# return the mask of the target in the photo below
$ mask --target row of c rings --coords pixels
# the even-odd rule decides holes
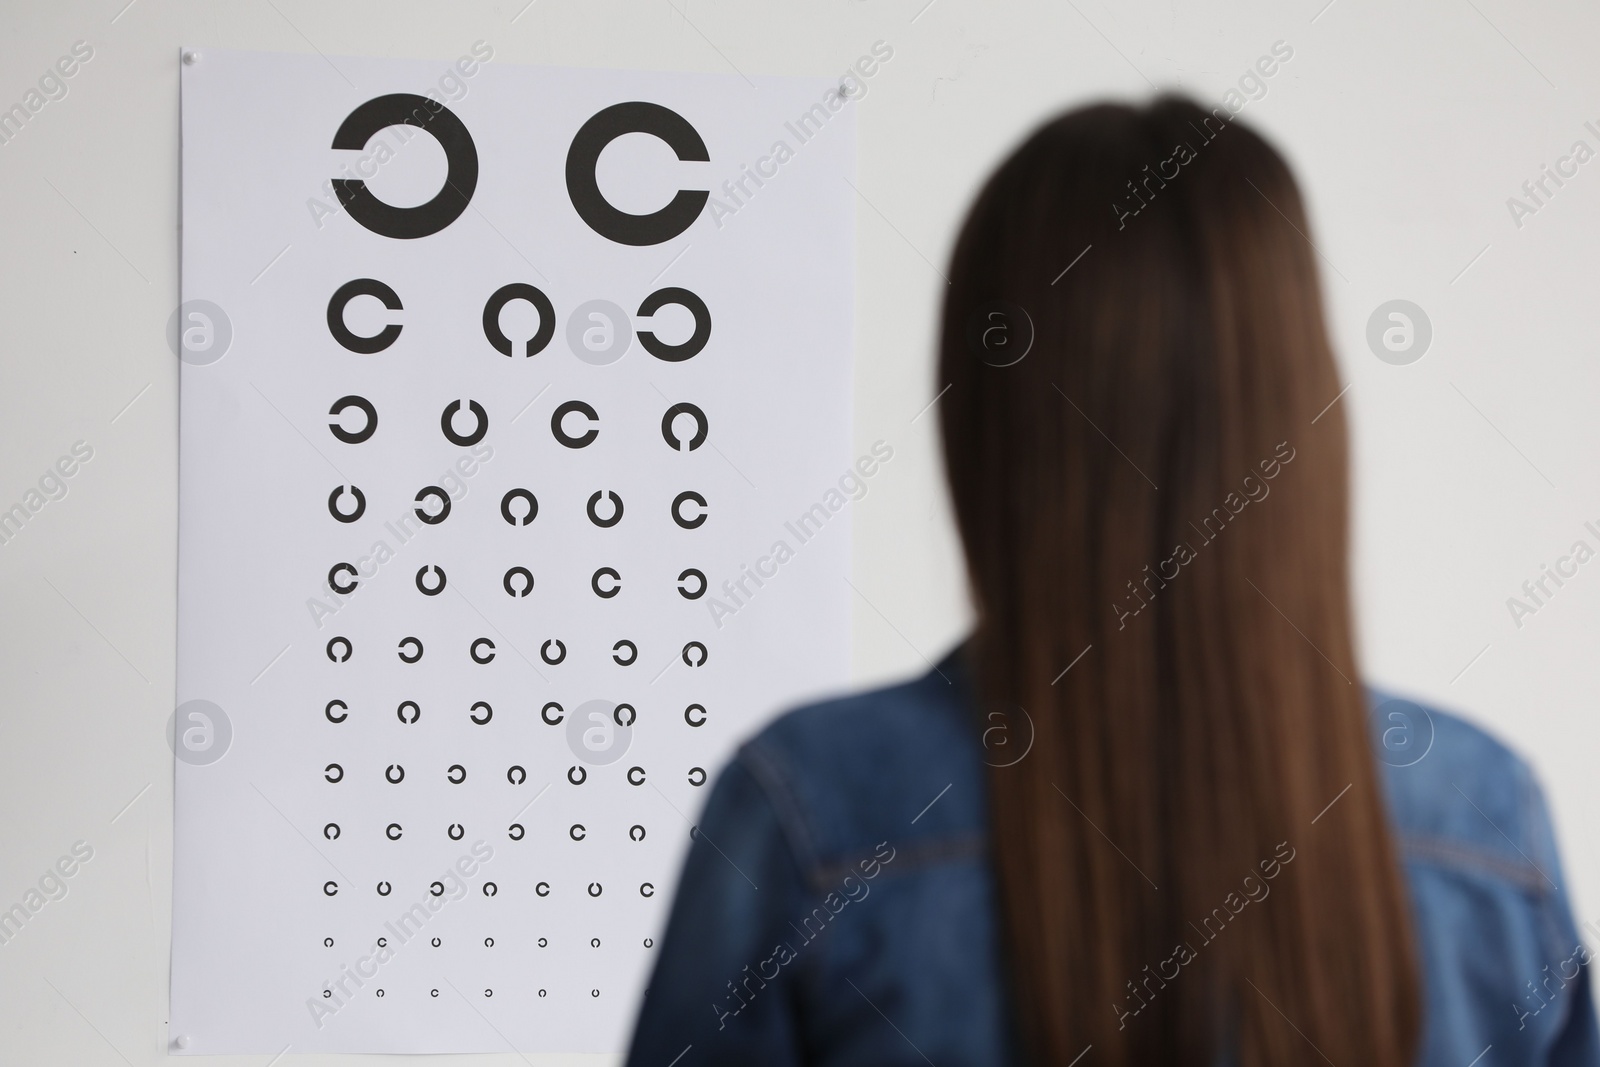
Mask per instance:
[[[349,719],[350,707],[344,700],[335,698],[325,705],[325,717],[330,723],[341,724]],[[420,721],[421,709],[417,701],[405,700],[396,707],[397,717],[402,724],[411,725]],[[470,706],[468,719],[476,725],[486,725],[493,720],[494,711],[487,701],[478,701]],[[638,713],[632,704],[618,703],[612,711],[614,722],[621,727],[631,727],[637,721]],[[540,713],[541,721],[550,726],[560,725],[565,719],[565,710],[559,702],[551,701],[544,705]],[[703,704],[693,703],[684,708],[683,717],[688,726],[699,728],[708,721],[708,712]],[[402,768],[399,778],[390,779],[397,782],[405,774]]]
[[[357,278],[343,284],[331,296],[325,317],[331,335],[344,349],[360,354],[376,354],[396,343],[404,327],[399,323],[388,323],[375,335],[356,335],[345,322],[345,307],[358,296],[376,297],[388,311],[405,310],[399,294],[391,287],[377,278]],[[635,315],[650,318],[667,305],[679,305],[690,312],[696,327],[688,340],[676,345],[663,342],[651,331],[636,331],[640,343],[652,356],[665,362],[683,362],[698,354],[709,340],[712,325],[709,310],[703,299],[689,289],[674,286],[656,290],[644,298]],[[524,347],[525,358],[540,353],[554,338],[556,315],[551,299],[537,287],[527,283],[511,283],[498,288],[486,301],[482,315],[483,333],[495,350],[508,357],[514,356],[515,344],[499,327],[499,314],[511,301],[524,301],[533,306],[539,317],[539,329]]]
[[[328,496],[327,507],[333,518],[342,523],[354,523],[363,517],[367,504],[366,494],[358,487],[352,484],[335,486]],[[418,491],[413,498],[415,518],[428,525],[437,525],[445,521],[452,511],[452,498],[441,486],[429,485]],[[669,508],[674,522],[683,529],[696,529],[706,522],[708,503],[703,494],[691,490],[678,493]],[[537,498],[526,488],[513,488],[502,496],[500,511],[507,524],[526,526],[536,518],[539,508]],[[615,527],[623,518],[624,506],[621,497],[613,491],[596,491],[589,497],[586,510],[590,520],[597,528]],[[356,502],[349,511],[341,510],[340,501],[347,492]],[[598,506],[606,498],[611,514],[602,518]],[[684,506],[691,503],[701,510],[691,516],[684,513]],[[431,511],[422,505],[430,499],[437,501],[437,511]],[[520,515],[513,504],[521,501],[525,506]]]
[[[335,594],[348,595],[356,591],[362,580],[373,578],[377,574],[376,565],[371,573],[364,573],[358,565],[373,557],[368,556],[353,564],[344,560],[332,566],[327,575],[327,585]],[[417,570],[414,580],[417,590],[426,596],[437,596],[447,587],[448,577],[444,569],[436,564],[425,564]],[[522,599],[530,594],[535,584],[534,576],[527,567],[513,566],[503,574],[502,587],[508,596]],[[591,590],[601,599],[611,599],[621,591],[621,574],[615,568],[607,566],[598,568],[591,576]],[[696,568],[685,568],[677,577],[677,590],[684,599],[696,600],[705,594],[708,584],[705,573]]]
[[[342,836],[342,829],[337,822],[329,822],[323,829],[324,838],[330,841],[338,841]],[[447,837],[453,841],[461,841],[465,834],[464,825],[452,822],[447,829]],[[403,829],[399,823],[391,823],[386,827],[384,835],[388,840],[396,841],[403,837]],[[641,824],[634,824],[628,831],[629,839],[636,843],[643,841],[647,835],[645,827]],[[580,823],[574,823],[569,829],[569,837],[575,841],[585,840],[587,836],[586,827]],[[519,823],[512,823],[508,829],[508,837],[514,841],[521,841],[525,835],[525,827]]]
[[[346,774],[342,765],[335,762],[327,765],[324,770],[324,777],[327,782],[336,784],[344,780]],[[391,784],[401,784],[407,774],[401,764],[389,764],[385,770],[384,779]],[[524,785],[528,779],[526,769],[520,765],[512,765],[506,772],[507,780],[513,785]],[[453,784],[463,784],[467,777],[466,767],[460,763],[449,766],[446,773],[447,780]],[[575,764],[567,771],[567,779],[571,785],[583,785],[588,777],[587,768]],[[645,784],[647,780],[645,769],[638,765],[628,768],[626,778],[630,785],[637,786]],[[687,773],[687,782],[697,787],[704,786],[708,778],[707,772],[701,767],[691,767]]]
[[[591,445],[600,435],[600,414],[594,406],[582,400],[569,400],[554,408],[550,422],[551,434],[564,448],[579,449]],[[348,394],[336,400],[327,413],[335,418],[327,426],[335,438],[346,444],[361,444],[373,437],[378,426],[377,407],[368,399],[358,394]],[[672,404],[665,412],[660,423],[661,434],[666,444],[675,451],[694,451],[706,442],[709,430],[708,420],[703,410],[692,402]],[[461,448],[476,445],[486,437],[489,427],[489,418],[483,404],[468,398],[467,409],[474,417],[473,429],[464,435],[454,429],[453,418],[463,410],[461,400],[452,400],[442,411],[440,423],[444,438]],[[679,415],[689,415],[695,423],[695,431],[688,439],[681,438],[674,432],[674,424]],[[359,429],[348,430],[338,420],[350,408],[360,411],[365,421]],[[572,434],[565,429],[564,421],[570,415],[579,415],[590,424],[582,433]]]
[[[331,662],[342,663],[347,661],[353,656],[354,646],[348,637],[338,636],[329,639],[325,653]],[[685,643],[680,656],[686,666],[698,668],[708,661],[708,649],[701,641],[692,641]],[[487,664],[495,660],[495,643],[491,638],[481,637],[474,640],[469,647],[469,655],[476,663]],[[540,650],[541,659],[548,665],[558,665],[565,660],[568,649],[561,639],[550,639],[545,641]],[[423,657],[424,647],[420,639],[409,635],[398,643],[399,658],[408,664],[417,662]],[[622,666],[632,665],[638,659],[638,646],[630,640],[624,639],[615,643],[612,648],[614,662]],[[627,654],[627,658],[622,657],[623,649]]]
[[[337,895],[340,887],[337,881],[329,880],[324,883],[322,889],[325,896],[332,897]],[[498,896],[498,884],[490,880],[482,884],[482,894],[487,897]],[[549,882],[541,881],[535,885],[535,894],[540,897],[551,896],[552,888]],[[586,893],[591,897],[600,897],[604,888],[600,882],[590,882]],[[379,881],[376,888],[378,896],[388,896],[392,891],[392,884],[387,881]],[[438,897],[444,894],[445,888],[442,882],[436,880],[430,884],[429,894]],[[639,891],[641,896],[648,898],[655,895],[653,883],[645,882],[640,885]],[[434,947],[439,947],[441,941],[437,937],[433,939]]]

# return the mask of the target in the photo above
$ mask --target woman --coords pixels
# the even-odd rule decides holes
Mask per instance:
[[[954,252],[939,344],[943,449],[978,622],[969,640],[919,680],[789,713],[744,746],[715,786],[689,855],[629,1057],[639,1067],[710,1064],[1332,1064],[1336,1067],[1600,1063],[1587,954],[1570,915],[1545,804],[1525,764],[1480,731],[1445,714],[1367,692],[1359,685],[1348,587],[1346,430],[1302,200],[1282,158],[1225,112],[1166,97],[1143,109],[1099,105],[1063,115],[1038,131],[997,170],[971,209]]]

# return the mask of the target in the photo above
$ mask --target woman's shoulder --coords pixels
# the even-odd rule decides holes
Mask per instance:
[[[1381,766],[1392,819],[1405,858],[1510,881],[1535,893],[1556,888],[1558,862],[1548,810],[1538,780],[1526,761],[1490,732],[1457,715],[1422,702],[1375,690],[1370,695],[1374,749]]]
[[[1419,1064],[1461,1064],[1492,1046],[1502,1062],[1593,1064],[1600,1061],[1600,1044],[1586,967],[1590,955],[1574,922],[1548,807],[1536,777],[1526,761],[1488,731],[1442,709],[1381,692],[1370,694],[1374,744],[1412,901],[1427,1019]]]
[[[758,783],[775,812],[797,861],[808,876],[826,880],[830,868],[847,865],[887,841],[896,852],[895,869],[904,871],[943,859],[974,858],[981,853],[986,824],[982,731],[971,710],[966,678],[957,653],[952,653],[922,675],[903,682],[797,708],[782,715],[740,748],[735,762]]]

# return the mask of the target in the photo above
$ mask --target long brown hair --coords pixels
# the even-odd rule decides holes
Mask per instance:
[[[1418,1037],[1419,992],[1405,895],[1369,743],[1348,595],[1346,434],[1339,382],[1324,325],[1315,250],[1296,183],[1278,153],[1228,114],[1167,96],[1144,108],[1098,105],[1067,113],[1039,129],[993,174],[971,210],[954,251],[941,337],[942,432],[947,470],[978,618],[969,650],[985,721],[1004,716],[1012,746],[990,773],[992,845],[1019,1027],[1031,1063],[1065,1067],[1092,1044],[1091,1064],[1211,1064],[1226,1045],[1244,1066],[1328,1061],[1342,1067],[1408,1065]]]

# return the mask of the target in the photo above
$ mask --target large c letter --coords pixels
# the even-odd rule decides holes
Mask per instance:
[[[428,236],[447,227],[466,210],[478,181],[478,156],[470,133],[458,117],[439,102],[414,94],[399,93],[376,97],[353,110],[336,131],[331,147],[337,150],[362,150],[375,134],[385,127],[404,124],[416,127],[434,136],[446,154],[447,172],[443,187],[428,203],[401,209],[378,200],[362,180],[335,179],[331,182],[342,205],[354,220],[373,233],[396,239],[414,239]]]
[[[618,210],[603,197],[596,179],[596,165],[603,150],[613,141],[627,133],[647,133],[667,143],[681,161],[710,161],[706,145],[694,127],[678,113],[656,103],[633,101],[612,105],[595,114],[579,129],[570,146],[566,164],[566,181],[570,199],[581,218],[598,234],[617,243],[634,246],[648,246],[666,242],[688,229],[699,215],[709,197],[709,190],[678,190],[672,201],[659,211],[645,215],[635,215]]]

